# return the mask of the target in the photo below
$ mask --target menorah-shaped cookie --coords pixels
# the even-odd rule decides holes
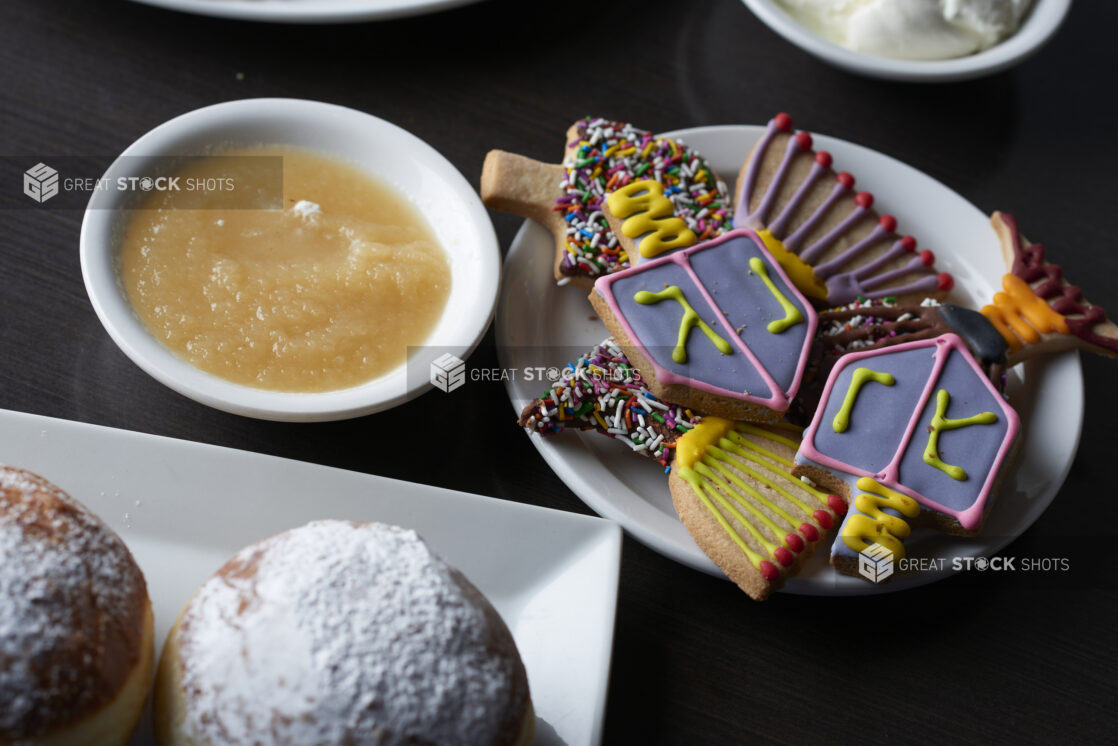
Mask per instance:
[[[595,278],[630,267],[640,257],[621,245],[614,230],[627,215],[611,219],[605,197],[619,189],[628,196],[627,206],[642,213],[629,228],[654,235],[656,239],[641,247],[648,258],[669,250],[689,246],[730,229],[728,190],[699,154],[676,139],[657,137],[625,123],[586,117],[568,129],[563,164],[550,164],[498,150],[488,152],[481,177],[481,197],[487,206],[535,220],[549,229],[555,240],[554,278],[561,284],[572,283],[589,290]]]
[[[1118,327],[1107,319],[1104,309],[1087,301],[1079,287],[1071,284],[1064,278],[1061,267],[1046,261],[1044,245],[1028,243],[1020,233],[1016,219],[1011,215],[996,211],[991,217],[991,223],[1000,240],[1009,271],[1003,278],[1003,292],[996,293],[991,304],[982,307],[981,313],[1006,341],[1007,365],[1012,365],[1034,356],[1072,349],[1080,349],[1111,357],[1118,356]]]
[[[791,118],[783,112],[774,117],[744,163],[737,179],[733,226],[755,229],[800,289],[821,307],[844,305],[856,299],[894,297],[915,303],[928,296],[942,299],[955,284],[951,274],[934,270],[934,254],[929,250],[918,252],[915,238],[896,234],[897,222],[891,215],[878,215],[873,208],[874,196],[868,191],[855,192],[855,179],[849,172],[834,173],[831,154],[812,150],[813,140],[808,132],[794,132]]]
[[[802,428],[782,422],[763,425],[708,417],[678,440],[668,484],[676,511],[692,538],[726,575],[755,600],[764,600],[802,567],[803,562],[823,542],[847,508],[842,498],[792,476],[793,458],[800,443]]]

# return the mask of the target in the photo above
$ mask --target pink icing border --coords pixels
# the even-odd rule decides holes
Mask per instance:
[[[783,412],[787,410],[801,383],[806,365],[806,360],[817,329],[818,319],[812,305],[793,283],[753,230],[748,228],[737,228],[699,245],[672,253],[662,258],[643,262],[632,268],[601,277],[595,283],[595,291],[603,298],[633,344],[649,361],[658,380],[666,385],[680,384],[721,396],[759,404],[776,411]],[[766,260],[770,272],[774,272],[794,295],[804,313],[804,321],[808,326],[796,373],[787,391],[783,391],[746,343],[735,333],[731,335],[733,343],[755,367],[773,395],[769,397],[761,397],[725,389],[671,372],[660,365],[648,354],[617,304],[612,289],[612,283],[635,273],[642,272],[669,262],[680,266],[695,283],[704,299],[716,313],[718,322],[726,329],[733,329],[719,307],[691,267],[688,258],[694,253],[710,249],[723,243],[743,236],[752,240]]]
[[[1005,401],[985,375],[969,349],[960,337],[950,333],[935,338],[900,344],[883,350],[871,350],[848,354],[842,357],[830,374],[814,419],[805,432],[797,456],[797,462],[801,456],[821,466],[858,476],[868,476],[883,484],[911,497],[924,506],[955,518],[967,530],[974,530],[981,524],[986,502],[1020,427],[1019,415]],[[905,454],[941,372],[951,351],[959,352],[975,372],[977,378],[988,390],[999,404],[1007,423],[1007,431],[983,485],[973,504],[962,511],[952,509],[899,483],[897,479],[900,462]],[[932,369],[896,452],[883,471],[876,474],[821,454],[814,446],[814,438],[825,416],[825,403],[829,401],[837,378],[845,368],[866,358],[933,346],[937,346]]]

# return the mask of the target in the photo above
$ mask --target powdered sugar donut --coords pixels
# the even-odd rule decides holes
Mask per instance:
[[[134,729],[150,688],[154,654],[152,611],[143,576],[122,540],[89,510],[43,478],[18,468],[0,466],[0,744],[124,744]]]
[[[533,736],[534,722],[525,671],[508,629],[483,595],[460,573],[435,555],[415,532],[383,524],[319,520],[241,550],[198,590],[179,618],[166,643],[157,680],[156,729],[161,744],[502,744],[527,744]]]

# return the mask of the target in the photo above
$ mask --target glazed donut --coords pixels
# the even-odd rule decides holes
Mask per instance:
[[[434,554],[414,531],[377,523],[317,521],[244,548],[203,584],[182,612],[165,644],[157,675],[155,713],[157,742],[165,746],[207,746],[249,744],[467,744],[471,746],[529,744],[535,729],[525,670],[509,631],[493,607],[465,577]]]
[[[154,655],[153,619],[144,577],[121,539],[89,510],[43,478],[20,469],[0,465],[0,745],[124,744],[134,729],[150,689]]]

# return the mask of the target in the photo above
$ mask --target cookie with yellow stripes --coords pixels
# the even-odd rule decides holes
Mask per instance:
[[[792,476],[793,458],[799,445],[801,428],[785,423],[761,425],[708,417],[678,440],[669,483],[672,499],[678,515],[697,545],[743,590],[755,600],[763,600],[799,570],[804,560],[824,541],[832,528],[846,511],[846,504],[837,496]]]

